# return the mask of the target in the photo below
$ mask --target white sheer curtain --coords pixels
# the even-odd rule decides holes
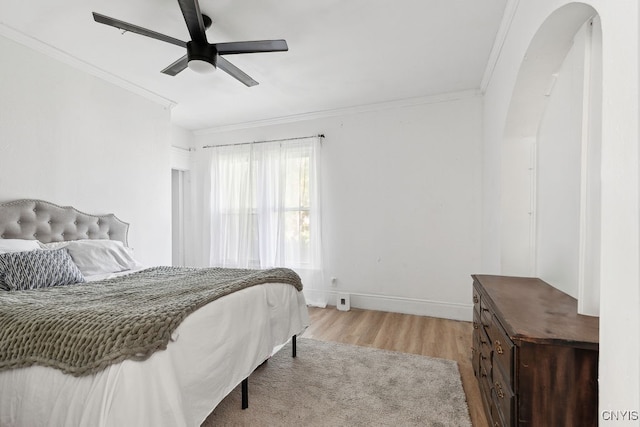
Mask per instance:
[[[301,276],[305,289],[305,297],[310,305],[327,305],[322,266],[321,219],[319,178],[320,148],[320,138],[314,137],[289,141],[225,146],[212,148],[211,171],[211,233],[210,262],[212,266],[247,268],[289,267],[293,269]]]

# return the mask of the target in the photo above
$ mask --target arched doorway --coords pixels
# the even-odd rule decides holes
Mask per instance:
[[[538,276],[578,299],[580,314],[599,315],[600,203],[600,158],[602,111],[602,36],[599,16],[592,7],[581,3],[571,3],[557,10],[546,19],[533,38],[522,61],[510,103],[502,147],[502,203],[501,207],[502,249],[501,259],[503,274]]]

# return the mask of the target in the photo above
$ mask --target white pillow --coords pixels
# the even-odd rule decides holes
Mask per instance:
[[[62,247],[66,248],[74,262],[85,276],[119,272],[142,267],[140,263],[133,258],[131,249],[124,246],[122,242],[114,240],[92,239],[87,240],[79,240],[43,245],[46,247],[50,245],[57,248]]]
[[[39,241],[35,240],[17,239],[0,239],[0,253],[19,252],[29,251],[33,250],[40,249]]]
[[[39,244],[41,248],[42,249],[49,250],[53,250],[62,248],[66,246],[70,242],[68,241],[57,241],[59,242],[54,242],[44,243],[40,242]]]

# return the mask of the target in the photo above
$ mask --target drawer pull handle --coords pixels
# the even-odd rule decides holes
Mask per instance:
[[[479,326],[478,323],[474,321],[473,324],[473,328],[477,330],[478,328],[479,330]]]
[[[473,299],[474,304],[477,304],[479,301],[479,299],[477,295],[475,295],[474,294]]]
[[[496,382],[495,385],[496,389],[496,393],[499,398],[502,399],[505,397],[504,392],[500,384],[501,383]]]
[[[503,354],[504,352],[504,351],[499,340],[495,340],[494,345],[495,349],[498,354]]]

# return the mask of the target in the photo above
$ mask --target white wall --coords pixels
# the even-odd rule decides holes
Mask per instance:
[[[640,304],[639,198],[638,105],[639,15],[638,2],[629,0],[612,2],[604,0],[584,1],[599,13],[602,24],[602,160],[601,166],[600,321],[599,405],[601,410],[637,410],[640,400],[640,350],[639,346],[640,326],[639,310]],[[532,39],[547,17],[557,9],[570,2],[559,0],[542,0],[534,2],[519,2],[484,97],[483,214],[483,268],[486,272],[501,273],[501,225],[501,185],[490,185],[502,182],[501,164],[508,161],[501,149],[511,100],[519,70]],[[576,2],[571,7],[584,7]],[[607,424],[607,419],[601,419],[602,425]]]
[[[171,260],[170,245],[170,158],[169,154],[170,112],[167,108],[15,42],[0,36],[0,54],[4,59],[0,72],[0,202],[20,198],[36,198],[63,205],[71,205],[85,212],[94,214],[113,213],[130,224],[129,242],[141,262],[151,264],[169,264]]]
[[[582,123],[585,62],[585,26],[576,37],[575,41],[557,74],[557,79],[550,94],[547,106],[541,121],[537,139],[536,184],[536,275],[574,298],[578,298],[578,282],[581,176]]]
[[[351,293],[351,306],[463,319],[471,319],[471,274],[478,272],[480,267],[481,115],[481,98],[465,94],[461,98],[448,100],[430,99],[421,104],[319,118],[272,126],[197,135],[199,172],[205,169],[209,152],[199,148],[204,145],[242,142],[322,133],[326,135],[322,149],[322,198],[325,274],[327,285],[331,277],[336,277],[338,286],[328,291]],[[194,243],[206,249],[209,242]],[[206,183],[206,176],[201,175],[198,180]],[[191,262],[207,262],[205,258]],[[197,227],[206,231],[204,224]]]
[[[188,150],[192,148],[194,143],[194,135],[192,131],[185,129],[175,125],[171,125],[170,139],[172,147],[184,150]],[[182,165],[178,165],[177,169],[182,169]],[[180,160],[177,161],[180,163]]]

